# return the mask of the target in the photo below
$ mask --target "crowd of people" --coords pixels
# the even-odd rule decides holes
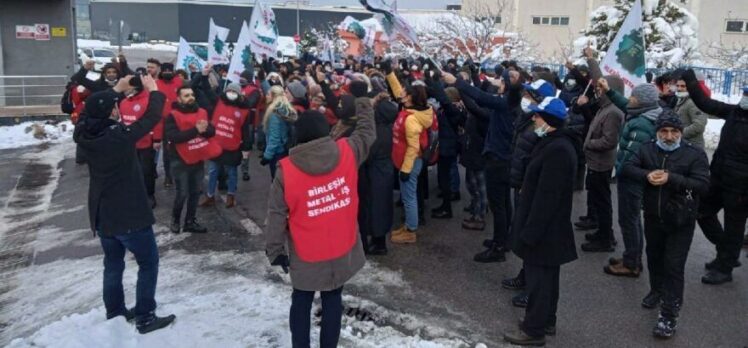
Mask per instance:
[[[309,347],[309,314],[315,290],[322,293],[321,347],[336,347],[339,338],[343,285],[364,265],[366,255],[386,255],[393,245],[418,243],[418,229],[426,224],[429,197],[428,168],[435,165],[440,204],[429,211],[431,219],[455,219],[455,204],[464,203],[463,229],[484,231],[490,210],[492,238],[485,240],[473,260],[482,263],[504,262],[509,251],[524,260],[517,276],[502,281],[503,288],[520,291],[511,302],[527,311],[517,331],[505,334],[508,343],[543,346],[546,336],[555,335],[560,266],[578,258],[573,228],[590,231],[580,249],[586,252],[614,252],[617,244],[614,228],[611,182],[616,179],[618,224],[623,243],[622,257],[612,257],[602,271],[613,276],[640,277],[645,252],[651,290],[641,301],[642,307],[661,310],[652,334],[665,339],[675,334],[684,291],[684,268],[697,222],[717,252],[701,282],[716,285],[731,281],[732,269],[740,266],[739,258],[748,211],[748,145],[740,133],[748,128],[748,86],[738,106],[713,100],[702,76],[691,70],[675,70],[636,86],[626,98],[622,78],[603,74],[592,49],[586,48],[583,64],[567,63],[568,74],[563,79],[545,67],[524,68],[510,60],[490,69],[452,59],[442,62],[420,57],[390,59],[323,61],[310,55],[284,61],[264,59],[242,72],[238,83],[229,81],[226,65],[176,70],[173,64],[149,59],[145,67],[131,70],[124,56],[105,66],[97,80],[91,80],[92,62],[87,62],[68,84],[78,163],[87,163],[91,172],[89,207],[91,228],[100,235],[105,255],[104,299],[108,318],[122,315],[135,320],[141,334],[167,326],[174,318],[154,315],[158,254],[153,236],[156,178],[164,175],[164,188],[176,188],[170,232],[207,233],[197,219],[197,207],[216,205],[218,188],[226,187],[225,207],[235,207],[239,173],[249,182],[250,153],[254,148],[273,179],[268,199],[266,251],[271,264],[291,273],[293,289],[290,323],[294,347]],[[125,308],[121,282],[125,249],[133,251],[140,266],[136,306],[132,311]],[[727,120],[710,165],[704,147],[704,131],[709,116]],[[572,225],[573,195],[586,189],[586,214]],[[162,175],[156,170],[159,156],[164,164]],[[463,179],[469,196],[461,198]],[[724,209],[724,224],[716,215]]]

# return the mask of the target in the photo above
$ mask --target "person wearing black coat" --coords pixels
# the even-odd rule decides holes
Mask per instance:
[[[158,91],[154,80],[148,76],[143,76],[143,86],[150,93],[148,108],[142,118],[128,126],[119,123],[118,101],[124,99],[124,92],[130,88],[129,83],[132,75],[121,79],[112,89],[95,93],[89,97],[84,116],[76,126],[73,139],[81,148],[88,160],[90,178],[88,201],[90,228],[99,235],[104,254],[104,277],[103,296],[108,319],[123,315],[128,320],[135,319],[138,330],[142,334],[163,328],[174,320],[176,316],[157,317],[154,312],[156,307],[155,294],[158,271],[158,251],[152,227],[155,221],[148,199],[135,143],[151,131],[160,120],[165,98],[163,94]],[[136,295],[136,307],[132,310],[126,309],[122,280],[125,264],[124,258],[127,250],[133,253],[139,266]]]
[[[689,95],[695,104],[702,112],[726,120],[721,132],[719,142],[711,163],[711,184],[708,195],[704,198],[700,207],[698,223],[708,240],[716,247],[717,257],[705,266],[710,270],[702,279],[703,283],[716,285],[731,281],[733,268],[738,267],[742,240],[748,216],[748,164],[748,95],[748,88],[743,89],[742,103],[735,105],[724,103],[708,98],[700,87],[693,70],[688,69],[681,78],[686,82]],[[719,222],[717,213],[724,208],[724,225]]]
[[[465,127],[466,136],[464,138],[465,142],[462,146],[463,150],[460,157],[460,162],[465,168],[465,179],[467,188],[471,198],[468,208],[471,216],[463,221],[462,227],[471,230],[479,230],[481,231],[485,229],[485,216],[487,208],[487,201],[485,171],[485,160],[482,154],[484,148],[488,125],[492,112],[490,109],[479,107],[474,100],[466,96],[461,95],[462,100],[465,107],[468,112]]]
[[[637,154],[624,164],[623,175],[644,184],[643,204],[647,262],[649,273],[650,293],[641,301],[644,308],[656,308],[661,302],[661,308],[657,324],[652,331],[655,336],[669,339],[675,332],[679,312],[683,302],[684,278],[684,269],[694,232],[700,198],[709,191],[709,166],[707,156],[703,150],[682,140],[683,125],[679,117],[671,113],[663,113],[656,121],[657,139],[642,145]]]
[[[512,234],[513,252],[522,259],[525,271],[526,287],[529,297],[524,320],[521,324],[519,331],[505,334],[504,339],[512,344],[527,345],[544,345],[546,333],[555,333],[557,303],[559,298],[559,279],[560,265],[573,261],[577,258],[575,241],[571,221],[571,212],[573,197],[573,183],[577,168],[577,157],[574,147],[575,137],[564,128],[567,115],[565,106],[561,100],[549,98],[550,102],[529,106],[537,114],[533,117],[536,128],[536,134],[542,138],[531,154],[522,186],[522,191],[513,221]]]
[[[362,241],[365,246],[364,253],[371,255],[387,255],[386,234],[391,231],[394,215],[394,203],[392,197],[394,186],[393,176],[395,172],[391,157],[392,151],[392,127],[398,113],[398,105],[391,101],[387,91],[375,91],[369,96],[373,98],[376,128],[376,139],[370,150],[369,157],[359,168],[359,211],[358,220]]]

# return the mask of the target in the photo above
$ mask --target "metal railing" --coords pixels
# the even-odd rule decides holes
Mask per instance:
[[[69,76],[63,75],[0,75],[0,107],[4,110],[11,110],[15,113],[23,115],[27,115],[31,109],[43,107],[50,108],[53,106],[59,107],[60,100],[64,92]]]

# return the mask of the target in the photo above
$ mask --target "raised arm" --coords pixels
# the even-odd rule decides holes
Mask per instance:
[[[738,106],[736,105],[728,104],[714,100],[706,96],[700,86],[693,70],[688,68],[682,77],[686,83],[689,94],[695,105],[702,111],[707,114],[724,119],[734,111]]]
[[[353,132],[347,140],[355,155],[359,166],[367,159],[371,147],[376,139],[376,134],[374,118],[374,112],[371,99],[366,97],[360,97],[355,100],[357,121],[356,126]]]

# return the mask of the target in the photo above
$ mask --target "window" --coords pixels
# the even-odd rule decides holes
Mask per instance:
[[[532,23],[535,25],[543,25],[564,26],[568,26],[570,21],[569,17],[563,16],[532,16]]]
[[[725,31],[727,32],[734,33],[739,33],[744,32],[743,27],[744,29],[744,24],[745,22],[741,20],[729,20],[727,21],[726,22],[726,27]]]
[[[502,18],[501,16],[498,16],[494,17],[494,19],[496,24],[501,24],[502,22]]]

